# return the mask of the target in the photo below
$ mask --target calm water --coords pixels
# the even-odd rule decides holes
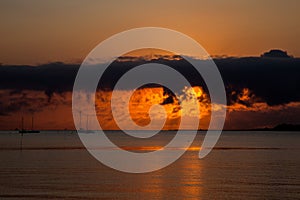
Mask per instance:
[[[202,160],[198,159],[198,152],[197,148],[189,150],[178,160],[173,164],[161,170],[145,174],[128,174],[116,171],[103,165],[93,158],[83,147],[76,134],[65,132],[51,132],[36,134],[27,134],[23,136],[22,149],[20,151],[20,134],[0,132],[0,199],[300,199],[300,133],[292,132],[223,132],[221,137],[215,149],[206,157]],[[165,132],[152,140],[142,143],[135,144],[140,141],[132,141],[117,132],[110,132],[112,140],[122,146],[143,146],[154,147],[163,145],[173,136],[175,132]],[[199,146],[204,135],[200,132],[192,146]]]

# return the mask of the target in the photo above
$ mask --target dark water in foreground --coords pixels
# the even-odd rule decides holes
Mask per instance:
[[[193,148],[186,152],[181,158],[171,165],[161,170],[145,174],[128,174],[116,171],[103,165],[93,158],[83,147],[76,134],[65,132],[51,132],[36,134],[26,134],[23,138],[23,151],[20,150],[20,135],[2,132],[0,136],[0,199],[300,199],[300,133],[292,132],[223,132],[216,148],[206,157],[202,160],[198,159],[198,148]],[[146,144],[150,147],[154,147],[164,144],[174,132],[166,132],[165,134]],[[116,132],[112,132],[113,139],[127,145],[133,145]],[[193,145],[196,147],[200,145],[204,134],[199,133]]]

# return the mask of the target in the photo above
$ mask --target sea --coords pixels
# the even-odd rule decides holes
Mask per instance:
[[[206,133],[199,131],[192,145],[178,160],[166,167],[156,171],[147,173],[125,173],[111,168],[103,164],[93,157],[85,148],[75,131],[41,131],[41,133],[30,133],[22,135],[13,131],[0,131],[0,199],[223,199],[300,199],[300,132],[247,131],[223,131],[215,147],[206,157],[199,159],[199,149]],[[162,131],[159,135],[146,140],[131,140],[120,131],[106,131],[107,136],[118,145],[128,150],[143,153],[143,151],[153,151],[169,142],[175,135],[177,131]],[[187,138],[190,133],[186,131]]]

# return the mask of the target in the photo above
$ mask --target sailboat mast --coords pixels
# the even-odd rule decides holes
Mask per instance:
[[[82,128],[81,119],[82,114],[81,116],[82,112],[83,111],[79,111],[80,117],[79,115],[80,119],[80,129]]]
[[[24,117],[22,115],[21,120],[21,130],[24,130]]]
[[[89,121],[88,117],[89,117],[87,114],[87,118],[86,121],[87,119],[86,124],[86,130],[88,130],[88,119]]]
[[[31,130],[35,130],[33,129],[34,125],[34,118],[32,114],[32,125],[31,123],[32,127],[31,125]]]

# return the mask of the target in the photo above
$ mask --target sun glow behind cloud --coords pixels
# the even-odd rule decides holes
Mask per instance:
[[[81,110],[82,120],[81,128],[96,129],[95,124],[100,123],[103,129],[119,129],[111,113],[111,106],[110,99],[114,81],[118,81],[121,72],[128,70],[137,64],[152,62],[161,62],[174,67],[186,74],[188,79],[193,81],[194,88],[183,87],[176,95],[165,91],[162,87],[150,85],[135,90],[129,103],[130,119],[124,118],[124,103],[126,94],[132,92],[125,88],[117,91],[117,102],[115,106],[123,125],[130,129],[127,123],[129,119],[139,126],[147,126],[151,120],[161,120],[167,118],[164,130],[177,129],[182,116],[188,117],[191,122],[200,119],[199,128],[206,129],[209,123],[211,110],[217,112],[224,107],[228,110],[224,129],[241,129],[271,127],[281,123],[299,123],[300,105],[297,95],[297,68],[299,60],[295,58],[284,59],[248,58],[228,58],[215,60],[219,67],[224,79],[228,101],[228,105],[210,104],[209,95],[205,91],[205,87],[196,86],[200,81],[193,78],[193,74],[181,57],[172,53],[154,49],[143,49],[121,56],[113,69],[101,83],[104,87],[99,89],[96,95],[81,95],[82,101],[90,101],[95,96],[96,100],[95,106],[97,113],[98,119],[94,121],[84,107],[77,108],[77,116]],[[1,66],[1,73],[2,88],[0,92],[0,128],[5,129],[21,128],[21,116],[25,118],[25,128],[31,128],[31,118],[34,114],[36,129],[75,129],[72,117],[72,89],[73,79],[76,75],[79,65],[67,65],[63,63],[54,63],[35,67],[25,66]],[[288,81],[277,82],[283,77],[280,70],[285,70],[288,74]],[[196,114],[195,110],[191,109],[195,102],[199,105],[200,115]],[[197,98],[197,102],[191,99],[194,94]],[[159,105],[162,109],[153,108],[153,105]],[[57,76],[65,78],[57,80]]]
[[[190,120],[200,120],[199,128],[205,129],[209,123],[211,110],[212,109],[216,112],[221,108],[226,106],[228,112],[226,118],[225,129],[240,129],[260,127],[271,127],[280,123],[283,121],[287,123],[298,123],[297,118],[300,113],[300,102],[292,102],[285,104],[271,106],[254,95],[252,91],[245,87],[241,92],[235,91],[240,98],[228,105],[221,105],[215,104],[211,105],[207,94],[203,91],[201,87],[187,88],[183,88],[182,93],[175,98],[172,96],[173,102],[161,105],[168,97],[163,91],[163,88],[145,88],[136,90],[130,101],[130,112],[132,120],[137,124],[142,126],[150,123],[149,110],[151,106],[157,104],[163,106],[167,114],[167,118],[164,129],[168,130],[177,129],[182,115],[188,116]],[[72,95],[69,91],[60,95],[54,93],[50,100],[43,92],[26,90],[19,93],[15,91],[7,90],[1,90],[0,94],[3,101],[0,105],[1,111],[0,116],[2,129],[10,129],[21,128],[21,117],[23,116],[25,120],[25,128],[31,128],[31,118],[34,114],[35,120],[35,128],[40,129],[74,129],[71,104]],[[94,120],[85,112],[85,108],[78,108],[77,116],[81,110],[82,120],[82,128],[94,129],[96,123],[100,123],[103,129],[112,130],[117,130],[118,128],[111,113],[110,101],[111,91],[98,91],[96,95],[96,102],[95,107],[97,114],[98,120]],[[200,112],[200,116],[195,116],[192,110],[182,110],[180,105],[195,103],[189,100],[189,95],[194,92],[197,95]],[[124,109],[122,94],[130,91],[122,90],[117,92],[120,97],[119,104],[115,105],[120,111],[121,116]],[[160,111],[151,116],[153,120],[160,120],[165,116]],[[82,101],[90,100],[92,96],[83,96]],[[127,119],[123,118],[123,122],[126,126]]]
[[[189,120],[196,120],[203,119],[203,122],[207,122],[207,119],[210,113],[210,109],[208,96],[204,93],[202,88],[198,86],[191,88],[185,87],[180,94],[173,96],[164,93],[163,87],[136,89],[130,99],[129,108],[131,119],[121,118],[125,115],[126,103],[124,98],[124,93],[128,93],[132,91],[125,91],[127,90],[113,91],[120,97],[115,105],[113,105],[118,112],[119,118],[124,120],[118,122],[128,129],[133,128],[128,125],[128,120],[132,120],[140,126],[145,126],[150,123],[150,120],[162,120],[167,116],[167,120],[164,129],[170,130],[171,129],[177,129],[180,122],[180,119],[183,115],[189,118]],[[103,129],[109,129],[113,128],[117,129],[117,126],[111,113],[111,106],[110,102],[111,92],[107,91],[99,91],[96,95],[96,108],[99,121]],[[165,114],[159,110],[153,111],[150,119],[149,112],[150,108],[155,105],[159,105],[163,107],[165,111]],[[200,116],[196,115],[192,105],[196,103],[199,105],[200,110]],[[197,102],[193,101],[192,95],[197,96]],[[182,107],[188,108],[183,110]],[[183,128],[189,129],[189,127],[185,127]]]

